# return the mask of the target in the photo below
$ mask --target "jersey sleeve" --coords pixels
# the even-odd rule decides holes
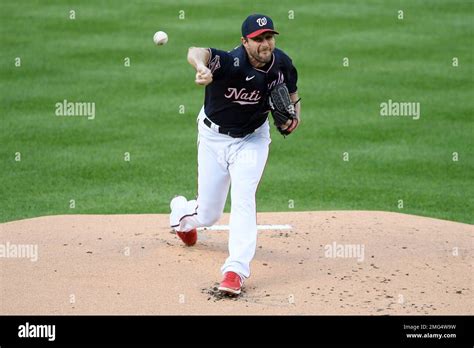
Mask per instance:
[[[217,80],[223,77],[231,64],[232,64],[232,57],[228,52],[220,50],[213,48],[208,48],[210,55],[209,62],[208,60],[207,66],[211,71],[213,75],[213,80]]]
[[[292,60],[288,58],[287,63],[286,61],[287,68],[286,66],[287,77],[286,75],[287,79],[286,78],[288,90],[290,94],[295,93],[297,90],[297,85],[298,75],[296,67],[293,65]]]

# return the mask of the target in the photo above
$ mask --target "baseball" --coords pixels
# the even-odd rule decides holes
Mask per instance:
[[[168,36],[165,32],[161,31],[159,31],[154,34],[153,40],[156,45],[163,45],[167,43],[168,41]]]

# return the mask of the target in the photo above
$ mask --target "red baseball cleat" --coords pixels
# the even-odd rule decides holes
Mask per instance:
[[[176,232],[176,233],[181,240],[188,246],[192,246],[196,244],[198,236],[197,234],[197,230],[195,229],[192,230],[187,232]]]
[[[224,274],[224,278],[223,280],[218,288],[219,291],[229,294],[236,295],[240,294],[243,283],[243,282],[241,278],[237,273],[233,272],[229,271],[231,272],[227,272]]]

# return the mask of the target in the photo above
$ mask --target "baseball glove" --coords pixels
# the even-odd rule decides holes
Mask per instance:
[[[269,99],[269,104],[272,115],[274,120],[274,124],[280,133],[285,136],[291,133],[288,129],[293,129],[294,122],[298,122],[296,115],[295,106],[291,101],[288,89],[285,83],[277,84],[270,92]],[[283,130],[282,127],[287,124],[288,120],[292,120],[292,124]]]

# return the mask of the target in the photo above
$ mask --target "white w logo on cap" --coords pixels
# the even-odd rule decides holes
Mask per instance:
[[[261,27],[267,24],[267,20],[266,17],[261,17],[263,18],[258,18],[256,21],[260,27]]]

